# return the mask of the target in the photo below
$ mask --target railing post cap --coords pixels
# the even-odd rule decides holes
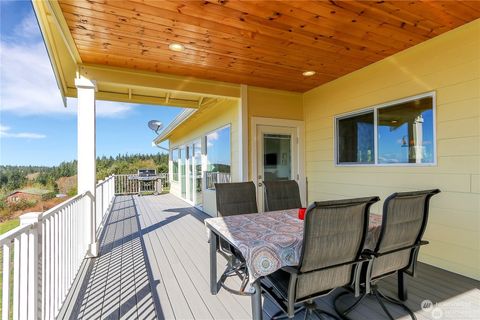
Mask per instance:
[[[20,225],[24,225],[38,222],[39,220],[39,218],[42,213],[43,212],[30,212],[28,213],[23,214],[19,217],[20,221]]]

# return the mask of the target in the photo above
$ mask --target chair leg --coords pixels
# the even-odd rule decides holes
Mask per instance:
[[[225,271],[221,276],[219,282],[222,288],[233,294],[240,295],[251,296],[252,294],[248,292],[245,292],[246,285],[248,284],[249,277],[247,269],[244,265],[237,265],[229,265]],[[228,277],[236,276],[240,278],[241,282],[241,286],[239,290],[233,289],[224,284]]]
[[[390,313],[383,302],[377,291],[374,288],[373,293],[377,301],[380,305],[384,312],[386,313],[390,320],[395,320],[394,318]]]
[[[357,307],[360,303],[367,295],[367,293],[362,294],[359,298],[355,300],[355,302],[344,310],[340,310],[338,306],[337,301],[342,297],[351,293],[347,291],[346,291],[342,293],[341,293],[335,297],[333,303],[335,311],[339,314],[342,319],[348,320],[350,319],[347,315]]]
[[[273,320],[286,319],[288,318],[288,314],[286,313],[282,310],[280,310],[274,315],[273,315],[271,319]],[[294,315],[305,309],[305,307],[303,306],[301,306],[294,310]]]
[[[394,320],[395,319],[385,305],[384,301],[398,305],[402,307],[410,316],[414,320],[416,320],[416,317],[413,311],[410,310],[403,302],[393,298],[385,295],[379,291],[378,287],[372,283],[370,296],[372,295],[390,320]],[[336,296],[333,303],[335,310],[340,316],[343,320],[351,320],[347,315],[357,307],[360,303],[367,295],[366,293],[362,294],[354,303],[344,310],[340,310],[338,306],[337,301],[342,297],[351,293],[347,291]]]
[[[396,299],[385,295],[377,288],[376,287],[376,291],[379,296],[385,300],[393,304],[395,304],[401,306],[410,316],[413,320],[416,320],[416,317],[413,311],[408,308],[402,301]]]
[[[340,320],[338,316],[324,310],[322,310],[318,309],[316,304],[315,301],[308,301],[304,303],[306,310],[304,319],[310,318],[314,312],[319,318],[323,318],[323,315],[326,315],[333,319]]]

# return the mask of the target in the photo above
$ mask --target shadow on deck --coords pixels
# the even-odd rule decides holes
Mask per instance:
[[[209,290],[209,266],[207,238],[203,220],[209,217],[171,194],[157,196],[116,196],[112,211],[107,221],[101,240],[100,257],[86,261],[83,280],[78,283],[76,292],[72,297],[65,318],[81,319],[251,319],[250,298],[231,295],[223,289],[214,297]],[[480,317],[480,282],[424,264],[420,264],[417,279],[408,279],[409,297],[407,305],[415,311],[418,319],[476,319]],[[368,297],[351,316],[355,319],[386,319],[379,306]],[[267,298],[264,302],[264,318],[269,319],[279,309]],[[395,277],[381,282],[384,291],[393,295],[396,287]],[[425,299],[439,304],[440,311],[422,310],[420,304]],[[332,295],[318,300],[319,307],[331,312]],[[407,318],[403,310],[392,307],[396,319]],[[218,256],[218,271],[223,270],[225,262]],[[296,318],[304,319],[301,312]],[[438,311],[442,313],[440,318],[436,317]]]

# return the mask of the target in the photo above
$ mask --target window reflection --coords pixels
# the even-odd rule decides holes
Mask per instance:
[[[338,163],[374,163],[374,116],[373,112],[369,112],[338,120]]]
[[[426,97],[378,109],[378,163],[434,163],[433,125],[433,97]]]
[[[213,189],[215,183],[230,182],[231,152],[231,139],[230,141],[231,130],[230,126],[228,126],[211,133],[206,136],[207,163],[206,182],[207,189]]]

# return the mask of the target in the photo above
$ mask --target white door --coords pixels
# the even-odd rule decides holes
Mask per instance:
[[[277,126],[257,125],[257,170],[256,174],[257,188],[257,199],[260,213],[264,211],[264,192],[263,181],[292,180],[299,182],[299,162],[298,131],[296,127],[283,127]]]
[[[186,147],[187,157],[186,176],[188,177],[186,180],[186,200],[192,204],[196,206],[202,206],[202,162],[201,145],[200,141],[196,141]]]

